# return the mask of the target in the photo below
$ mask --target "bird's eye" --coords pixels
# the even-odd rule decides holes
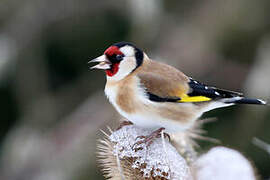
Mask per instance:
[[[123,55],[116,55],[116,60],[119,61],[123,60]]]

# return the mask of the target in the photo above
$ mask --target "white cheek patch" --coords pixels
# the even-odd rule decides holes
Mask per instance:
[[[119,69],[119,73],[127,75],[133,71],[133,69],[137,68],[136,67],[136,62],[134,58],[130,58],[126,57],[120,64]]]
[[[134,57],[125,57],[123,61],[120,62],[119,69],[117,73],[111,77],[107,76],[108,79],[113,80],[120,80],[124,78],[132,72],[136,67],[136,61]]]
[[[122,51],[124,55],[128,57],[130,56],[134,56],[135,55],[134,48],[130,46],[125,46],[123,47],[120,48],[121,53]]]

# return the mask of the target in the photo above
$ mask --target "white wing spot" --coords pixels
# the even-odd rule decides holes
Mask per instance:
[[[218,96],[221,94],[215,91],[215,95],[219,95]]]

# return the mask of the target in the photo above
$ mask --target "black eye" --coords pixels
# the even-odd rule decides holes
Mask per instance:
[[[116,60],[119,61],[123,60],[123,55],[116,55]]]

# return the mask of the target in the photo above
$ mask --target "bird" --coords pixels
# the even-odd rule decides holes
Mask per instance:
[[[260,99],[247,98],[241,93],[218,88],[204,84],[186,75],[179,70],[167,64],[150,59],[146,53],[132,43],[126,42],[119,42],[110,46],[105,50],[104,54],[88,62],[94,62],[99,63],[90,69],[101,69],[105,71],[106,77],[105,93],[110,102],[121,115],[133,124],[144,128],[157,129],[154,133],[155,136],[162,130],[169,133],[177,133],[191,128],[195,121],[201,117],[203,113],[218,108],[239,104],[251,104],[264,105],[267,103]]]

